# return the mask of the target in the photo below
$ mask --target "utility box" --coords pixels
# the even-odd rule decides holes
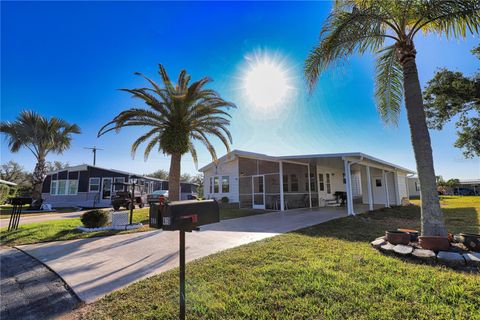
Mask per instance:
[[[215,223],[220,221],[219,210],[218,203],[214,200],[189,200],[185,201],[179,201],[165,204],[161,209],[161,214],[162,220],[161,222],[163,230],[174,230],[191,231],[203,225]]]

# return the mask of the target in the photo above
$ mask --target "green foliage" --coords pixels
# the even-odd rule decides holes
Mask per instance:
[[[149,174],[144,174],[147,176],[157,178],[157,179],[168,180],[169,176],[168,171],[161,169],[158,170],[154,172]]]
[[[221,199],[221,202],[227,204],[225,203],[229,203],[229,198],[225,196],[224,195]]]
[[[467,32],[477,33],[480,22],[480,2],[476,0],[446,1],[411,1],[407,0],[399,1],[379,0],[373,1],[337,0],[332,11],[325,21],[321,31],[318,45],[313,48],[305,62],[304,72],[310,89],[313,89],[321,73],[333,63],[347,61],[348,57],[356,53],[361,54],[372,52],[377,55],[375,96],[377,107],[383,120],[387,123],[396,123],[403,97],[403,71],[401,65],[407,56],[415,55],[414,38],[417,32],[444,34],[448,36],[459,37],[465,37]]]
[[[46,171],[48,172],[55,171],[59,170],[64,169],[70,166],[68,162],[55,161],[51,162],[52,161],[47,161],[45,165],[46,167]]]
[[[120,131],[123,127],[136,126],[149,127],[149,131],[137,139],[133,144],[131,149],[133,157],[139,145],[146,143],[144,158],[147,159],[151,151],[155,148],[168,154],[177,154],[181,155],[190,152],[196,165],[197,163],[197,153],[193,143],[197,141],[206,146],[213,159],[217,159],[215,149],[206,135],[216,136],[224,144],[228,151],[232,139],[227,127],[230,123],[229,114],[222,108],[235,108],[235,105],[222,99],[219,94],[212,90],[204,88],[211,80],[205,77],[190,84],[191,77],[184,69],[180,74],[176,84],[172,83],[163,66],[159,64],[159,73],[163,83],[163,88],[151,79],[139,73],[135,73],[141,76],[150,84],[150,88],[125,89],[121,90],[132,94],[134,98],[140,99],[149,107],[148,109],[134,108],[122,112],[99,130],[98,137],[110,131]]]
[[[464,150],[464,156],[468,158],[476,156],[480,156],[480,78],[478,74],[471,77],[466,77],[460,72],[456,72],[441,68],[427,84],[424,91],[425,109],[428,121],[428,126],[432,129],[442,130],[443,126],[454,118],[457,118],[455,124],[457,128],[457,139],[454,145]],[[471,52],[479,54],[480,50],[480,45]]]
[[[12,182],[17,184],[16,188],[11,188],[11,193],[15,191],[21,194],[30,194],[32,187],[32,174],[24,170],[24,169],[21,165],[14,161],[10,161],[5,163],[0,166],[0,179],[7,181]],[[12,197],[15,194],[11,194]]]
[[[10,187],[4,184],[0,184],[0,204],[4,204],[6,200],[7,200],[10,195]]]
[[[80,128],[75,124],[70,124],[64,120],[54,117],[49,119],[44,117],[33,111],[22,111],[14,122],[4,121],[0,122],[0,132],[5,134],[7,139],[9,148],[11,152],[18,152],[23,147],[27,148],[35,155],[37,159],[42,158],[44,159],[49,152],[54,152],[60,154],[69,148],[72,139],[71,134],[80,134]]]
[[[96,210],[91,210],[84,213],[81,217],[81,221],[85,227],[90,228],[96,228],[105,226],[108,222],[108,218],[109,213],[107,211],[99,209],[94,209]]]

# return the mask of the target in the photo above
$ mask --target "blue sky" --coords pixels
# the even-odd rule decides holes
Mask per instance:
[[[323,21],[331,8],[328,2],[236,2],[176,3],[154,2],[1,2],[1,120],[13,120],[22,109],[33,109],[46,116],[56,116],[79,125],[83,133],[75,137],[71,149],[60,156],[51,154],[48,159],[66,161],[73,165],[92,162],[91,152],[82,148],[95,145],[106,150],[98,152],[96,165],[142,173],[169,168],[169,157],[153,153],[145,163],[141,150],[133,160],[130,154],[130,144],[144,129],[126,129],[117,135],[113,133],[97,138],[98,129],[122,110],[142,104],[116,89],[141,87],[146,84],[132,73],[137,71],[156,78],[157,63],[163,63],[173,79],[183,67],[195,78],[209,76],[214,79],[212,85],[225,99],[235,102],[239,109],[232,111],[233,148],[276,155],[360,151],[415,170],[415,163],[404,109],[398,127],[384,126],[376,112],[373,94],[374,57],[370,55],[351,57],[348,63],[339,68],[330,70],[321,78],[313,95],[308,95],[302,75],[303,61],[316,41]],[[464,40],[448,40],[436,36],[417,37],[417,61],[422,86],[431,78],[438,67],[445,67],[471,74],[478,68],[478,61],[469,52],[479,41],[471,36]],[[291,89],[288,100],[267,110],[257,107],[248,100],[242,87],[242,80],[249,66],[248,59],[257,55],[279,63],[288,74]],[[431,131],[436,172],[446,177],[471,178],[480,176],[480,159],[466,160],[459,149],[454,148],[455,128],[451,123],[442,131]],[[35,160],[28,151],[11,154],[2,138],[1,161],[14,160],[33,170]],[[182,161],[183,172],[196,173],[196,168],[188,154]],[[207,164],[211,159],[206,151],[199,145],[199,167]],[[219,156],[226,150],[215,140]]]

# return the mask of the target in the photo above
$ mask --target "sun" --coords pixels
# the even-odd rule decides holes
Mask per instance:
[[[256,107],[269,109],[275,106],[282,104],[288,96],[289,92],[292,88],[290,83],[287,69],[282,63],[278,62],[274,59],[267,56],[257,57],[251,61],[249,61],[249,66],[244,75],[244,89],[248,100],[256,106]]]

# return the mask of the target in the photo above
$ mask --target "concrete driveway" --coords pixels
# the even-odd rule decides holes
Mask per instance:
[[[111,292],[141,279],[160,273],[178,266],[178,245],[179,232],[155,231],[98,238],[64,241],[20,246],[18,247],[44,263],[53,270],[58,273],[81,299],[86,302],[92,302]],[[320,209],[311,209],[295,210],[284,212],[274,212],[222,221],[218,223],[202,227],[200,232],[187,233],[186,240],[186,260],[190,261],[224,250],[330,220],[346,216],[345,210],[341,208],[324,208]]]

